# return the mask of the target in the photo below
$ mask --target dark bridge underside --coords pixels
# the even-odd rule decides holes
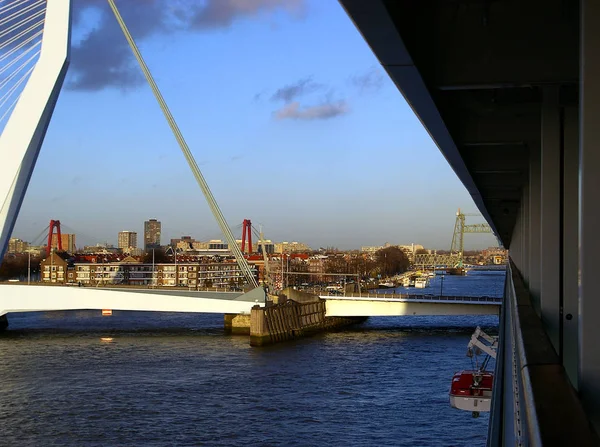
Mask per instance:
[[[378,58],[425,126],[504,244],[510,246],[511,236],[520,205],[522,190],[528,179],[530,154],[539,154],[541,139],[541,105],[543,87],[559,86],[561,106],[577,103],[579,35],[577,1],[551,0],[340,0]]]

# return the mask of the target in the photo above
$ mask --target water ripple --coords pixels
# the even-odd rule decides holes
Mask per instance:
[[[2,426],[1,445],[85,446],[244,445],[273,446],[479,446],[485,445],[487,415],[473,420],[470,414],[449,408],[447,394],[451,377],[456,370],[471,367],[465,353],[470,333],[477,324],[493,330],[498,325],[495,317],[430,317],[372,318],[361,326],[262,349],[250,349],[247,337],[223,335],[221,315],[152,314],[140,312],[116,312],[113,317],[100,317],[98,312],[63,313],[59,317],[43,313],[10,315],[11,330],[0,336],[0,378],[0,422]]]

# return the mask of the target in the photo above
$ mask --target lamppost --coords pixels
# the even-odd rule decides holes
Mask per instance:
[[[179,283],[178,282],[179,277],[178,279],[177,258],[177,248],[172,246],[169,246],[165,252],[165,254],[169,254],[169,250],[173,253],[174,257],[174,267],[175,271],[174,276],[175,280],[175,287],[178,287]],[[166,278],[170,278],[170,273],[166,273]],[[169,270],[166,271],[169,272]]]
[[[155,278],[155,255],[154,248],[152,248],[152,287],[154,288],[156,287]]]
[[[441,276],[441,280],[440,295],[440,299],[442,296],[443,290],[444,274],[442,274]]]
[[[31,275],[31,252],[32,251],[28,250],[28,280],[27,284],[30,285]]]
[[[286,281],[286,287],[289,287],[289,265],[290,261],[289,254],[286,258],[286,277],[285,275]]]

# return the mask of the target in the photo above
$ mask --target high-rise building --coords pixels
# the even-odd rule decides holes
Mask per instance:
[[[147,250],[154,248],[158,248],[160,246],[161,232],[161,222],[154,219],[150,219],[144,222],[144,249]]]
[[[76,249],[75,241],[76,241],[76,234],[61,233],[61,240],[62,250],[66,251],[70,253],[74,253]],[[51,242],[51,249],[58,249],[58,235],[53,232]]]
[[[28,242],[26,242],[20,239],[16,238],[12,238],[9,240],[8,249],[8,253],[24,253],[28,250],[29,246]]]
[[[137,233],[132,231],[122,231],[118,233],[118,248],[123,250],[127,250],[133,248],[137,248]]]

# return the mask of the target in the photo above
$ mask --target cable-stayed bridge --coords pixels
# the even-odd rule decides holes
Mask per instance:
[[[3,127],[0,142],[0,258],[4,256],[12,232],[69,65],[71,30],[71,0],[16,0],[0,7],[0,74],[4,77],[0,84],[0,123]],[[113,11],[195,177],[235,257],[248,285],[254,289],[245,297],[230,299],[224,296],[218,299],[197,295],[193,296],[169,295],[156,290],[142,292],[44,287],[18,287],[4,286],[0,295],[0,312],[69,309],[106,309],[200,311],[226,313],[244,313],[254,304],[265,304],[265,291],[258,284],[241,252],[229,227],[140,53],[114,3],[109,1]]]
[[[0,259],[4,254],[24,197],[69,65],[71,29],[71,0],[16,0],[0,8],[0,50],[1,74],[5,76],[0,83],[0,125],[4,126],[0,139],[0,247]],[[29,287],[12,285],[0,285],[0,316],[12,312],[82,309],[112,309],[185,312],[248,313],[252,306],[265,304],[266,294],[251,271],[182,134],[113,0],[108,1],[118,22],[203,194],[233,253],[250,291],[244,294],[214,294],[182,290],[170,291],[159,289],[124,289],[42,286]],[[415,314],[418,306],[420,314],[457,313],[494,313],[498,303],[450,302],[423,301],[382,298],[356,297],[336,304],[334,314],[395,315]],[[244,231],[251,227],[247,221]]]

